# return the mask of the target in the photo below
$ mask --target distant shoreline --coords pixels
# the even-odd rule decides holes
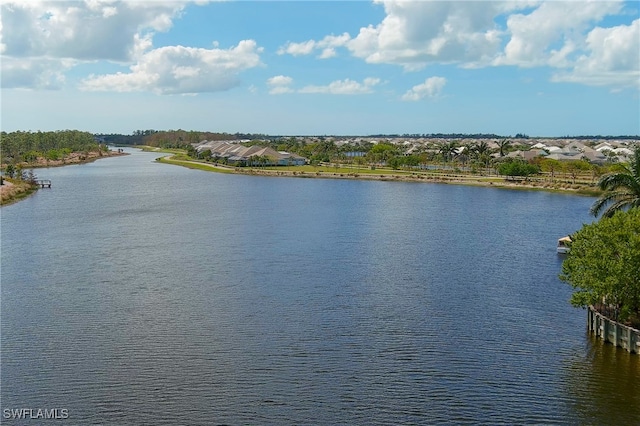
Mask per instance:
[[[411,172],[392,172],[388,170],[382,170],[378,173],[367,170],[339,171],[334,172],[325,167],[316,171],[294,170],[290,169],[277,170],[246,167],[234,167],[196,161],[176,159],[172,156],[159,157],[155,161],[211,172],[277,177],[372,180],[391,182],[409,182],[450,184],[507,189],[541,191],[570,194],[585,196],[596,196],[600,193],[595,186],[580,184],[554,183],[531,179],[511,181],[495,176],[490,177],[479,175],[464,175]]]
[[[40,168],[58,167],[70,165],[83,164],[90,163],[100,159],[126,155],[130,155],[128,153],[110,150],[110,151],[100,153],[93,151],[86,153],[73,152],[66,156],[64,160],[48,160],[39,156],[35,162],[24,162],[18,163],[14,166],[20,166],[23,170],[27,169]],[[2,164],[2,169],[6,168],[7,164]]]
[[[72,153],[63,160],[46,160],[40,157],[34,163],[18,163],[17,166],[20,166],[23,170],[28,169],[44,168],[83,164],[89,163],[100,159],[126,155],[130,154],[117,151],[109,151],[101,155],[96,152],[82,153]],[[0,194],[1,206],[6,206],[24,199],[38,191],[38,187],[27,182],[14,179],[10,179],[4,178],[3,183],[0,187]],[[1,164],[4,170],[7,164]]]

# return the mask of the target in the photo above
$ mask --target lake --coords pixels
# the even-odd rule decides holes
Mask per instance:
[[[54,186],[1,210],[1,402],[5,424],[25,424],[9,418],[13,409],[66,410],[58,423],[79,425],[268,424],[640,424],[640,357],[590,338],[586,331],[586,311],[569,306],[571,287],[558,279],[562,260],[555,250],[556,240],[593,220],[588,211],[594,198],[542,192],[421,183],[269,177],[208,173],[154,162],[159,155],[131,149],[129,156],[103,159],[90,164],[35,170],[39,178],[51,179]]]

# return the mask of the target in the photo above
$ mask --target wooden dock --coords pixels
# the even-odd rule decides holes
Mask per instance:
[[[36,180],[36,185],[37,185],[41,188],[51,188],[52,183],[51,180]]]

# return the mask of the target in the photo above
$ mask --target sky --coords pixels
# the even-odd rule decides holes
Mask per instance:
[[[126,1],[98,0],[74,1],[2,0],[0,7],[1,130],[44,131],[71,129],[93,132],[130,134],[136,130],[187,130],[278,135],[351,135],[453,133],[490,133],[507,136],[519,133],[542,137],[586,135],[640,135],[640,1],[386,1]]]

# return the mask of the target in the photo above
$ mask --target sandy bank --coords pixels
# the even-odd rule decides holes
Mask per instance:
[[[82,164],[92,162],[99,159],[117,156],[128,155],[127,153],[115,151],[101,152],[93,152],[81,153],[75,152],[68,155],[62,160],[49,160],[39,156],[35,162],[24,162],[16,164],[24,169],[66,166],[64,165]],[[7,164],[2,164],[3,169]]]
[[[7,179],[3,179],[3,183],[0,187],[0,203],[2,206],[7,205],[20,200],[26,197],[36,191],[34,187],[28,183],[15,180],[11,181]]]

